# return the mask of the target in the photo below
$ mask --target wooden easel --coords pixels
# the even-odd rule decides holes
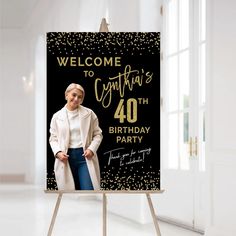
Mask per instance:
[[[121,193],[136,194],[145,194],[147,198],[150,210],[155,228],[156,234],[157,236],[161,236],[161,234],[157,218],[152,202],[150,194],[160,194],[164,192],[164,190],[160,190],[158,191],[46,191],[44,192],[50,193],[54,193],[58,194],[57,201],[54,210],[53,214],[49,228],[47,236],[51,236],[57,215],[60,205],[63,194],[68,193],[77,193],[86,194],[90,193],[91,195],[91,192],[96,194],[98,193],[103,195],[103,236],[107,236],[107,198],[106,194],[113,194],[113,193],[117,194]]]
[[[86,194],[90,193],[91,195],[91,192],[96,194],[98,193],[102,194],[103,198],[103,236],[107,236],[107,195],[105,194],[110,194],[114,193],[117,194],[121,193],[136,194],[144,194],[146,195],[150,210],[155,228],[155,229],[157,236],[161,236],[161,234],[157,218],[155,212],[150,194],[160,194],[164,192],[164,190],[161,190],[157,191],[46,191],[44,192],[51,193],[57,193],[58,195],[57,201],[54,210],[50,225],[47,236],[51,236],[59,208],[63,194],[68,193],[77,193]],[[103,18],[101,22],[99,32],[109,32],[108,26],[109,24],[107,23],[105,18]]]
[[[108,25],[110,24],[107,23],[105,18],[103,18],[100,25],[99,32],[109,32]]]

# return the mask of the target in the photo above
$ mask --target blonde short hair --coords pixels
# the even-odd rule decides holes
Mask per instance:
[[[82,92],[83,96],[81,102],[82,103],[84,99],[85,95],[85,93],[84,89],[81,85],[73,83],[72,83],[66,88],[65,93],[65,98],[66,96],[71,90],[76,89],[80,90]]]

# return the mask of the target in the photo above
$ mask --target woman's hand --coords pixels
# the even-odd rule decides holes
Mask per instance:
[[[64,162],[65,164],[68,160],[69,155],[68,155],[64,152],[61,151],[57,153],[56,156],[59,160]]]
[[[83,156],[88,159],[91,159],[92,158],[94,154],[90,149],[86,149],[84,152]]]

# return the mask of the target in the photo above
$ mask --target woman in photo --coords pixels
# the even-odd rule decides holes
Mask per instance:
[[[58,190],[100,190],[100,174],[98,158],[96,152],[102,140],[102,130],[100,129],[98,119],[95,113],[90,109],[81,105],[84,99],[85,92],[82,86],[78,84],[72,83],[67,88],[65,92],[66,105],[60,110],[53,115],[50,126],[50,135],[49,142],[55,157],[54,169]]]

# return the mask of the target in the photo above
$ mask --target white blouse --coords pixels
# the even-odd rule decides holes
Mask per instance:
[[[70,135],[69,148],[78,148],[82,147],[81,133],[80,129],[79,120],[79,114],[78,109],[71,111],[66,108],[69,123],[70,131]]]

